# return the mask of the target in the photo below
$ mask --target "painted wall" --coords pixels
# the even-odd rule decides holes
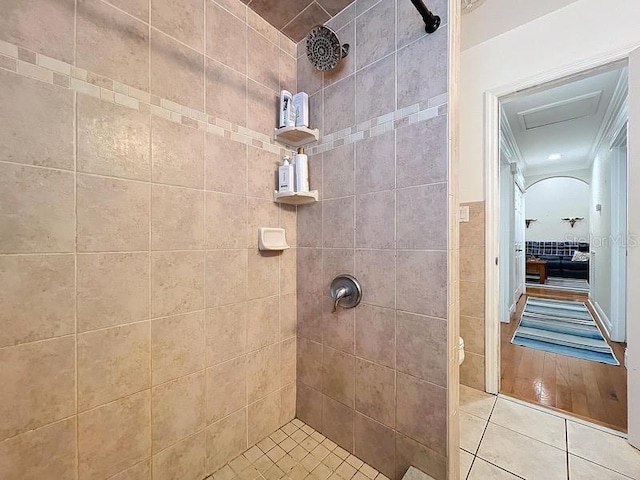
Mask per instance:
[[[527,219],[536,219],[525,232],[526,241],[588,241],[589,235],[589,215],[591,203],[589,185],[577,179],[561,177],[556,177],[543,180],[530,186],[526,191],[525,210]],[[577,222],[572,229],[570,223],[561,219],[569,217],[583,217],[584,220]]]
[[[463,51],[461,57],[460,106],[460,152],[461,158],[459,186],[460,202],[472,202],[484,199],[484,167],[483,163],[484,141],[484,92],[507,85],[624,47],[631,45],[640,45],[640,32],[635,21],[640,15],[640,3],[635,0],[617,0],[615,10],[611,10],[611,20],[602,24],[602,11],[610,11],[610,2],[603,0],[579,0],[551,13]],[[477,10],[463,17],[463,30],[473,15],[478,15],[493,2],[487,2]]]
[[[295,246],[296,211],[273,203],[274,174],[282,149],[270,141],[279,88],[296,88],[295,46],[238,0],[195,2],[154,1],[105,2],[99,0],[3,1],[0,17],[0,405],[0,477],[6,480],[34,478],[69,479],[202,479],[294,417],[296,364],[296,249],[281,255],[261,255],[257,248],[257,226],[284,226]]]
[[[611,153],[608,147],[603,145],[592,164],[592,191],[590,204],[591,218],[591,249],[595,254],[592,258],[591,268],[594,273],[592,280],[592,296],[607,317],[611,319],[611,240]],[[601,212],[596,212],[596,204],[603,206]]]
[[[312,127],[321,129],[320,143],[309,150],[312,188],[320,190],[321,202],[298,207],[298,379],[297,416],[392,479],[400,479],[411,464],[440,480],[446,477],[448,412],[447,398],[458,389],[449,389],[449,364],[457,370],[448,330],[454,319],[448,317],[450,288],[448,284],[450,213],[447,88],[448,19],[446,1],[440,0],[430,6],[443,16],[443,27],[428,37],[412,4],[403,0],[385,0],[363,4],[359,1],[331,22],[343,42],[351,43],[351,52],[338,70],[323,74],[312,69],[301,47],[298,62],[298,88],[311,94]],[[363,288],[363,302],[354,309],[331,313],[330,281],[343,272],[359,278]]]

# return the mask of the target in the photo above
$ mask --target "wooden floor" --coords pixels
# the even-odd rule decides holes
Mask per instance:
[[[613,366],[510,344],[526,302],[527,295],[523,295],[518,303],[516,311],[509,324],[501,324],[501,393],[516,398],[573,414],[620,431],[627,431],[627,403],[626,368],[622,366]],[[587,295],[573,293],[526,288],[529,296],[586,301]],[[623,363],[624,345],[609,341],[618,360]],[[593,315],[593,309],[587,304]]]

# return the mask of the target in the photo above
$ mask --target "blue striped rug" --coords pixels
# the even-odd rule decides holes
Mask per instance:
[[[529,297],[512,340],[514,344],[550,352],[613,365],[620,365],[611,348],[604,338],[598,326],[584,302],[554,300]]]

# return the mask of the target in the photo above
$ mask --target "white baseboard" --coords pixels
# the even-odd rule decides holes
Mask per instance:
[[[612,324],[610,320],[598,303],[598,302],[591,298],[589,300],[596,312],[608,338],[611,338]]]

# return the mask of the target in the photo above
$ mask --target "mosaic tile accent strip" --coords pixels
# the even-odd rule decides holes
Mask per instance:
[[[308,425],[298,419],[294,419],[290,422],[231,461],[205,480],[350,480],[390,480],[375,469],[340,447]]]

